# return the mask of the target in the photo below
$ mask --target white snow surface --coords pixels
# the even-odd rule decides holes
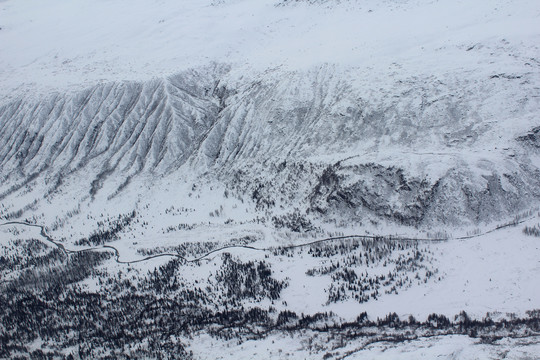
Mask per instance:
[[[491,173],[519,173],[523,162],[514,160],[517,151],[535,169],[540,165],[538,153],[506,147],[538,123],[540,79],[540,2],[536,0],[378,0],[353,1],[207,0],[0,0],[0,105],[22,97],[39,99],[57,92],[64,96],[97,84],[150,80],[217,63],[231,66],[222,80],[228,87],[241,89],[230,111],[230,130],[212,129],[225,145],[240,142],[247,148],[243,160],[255,155],[255,161],[295,154],[314,162],[332,163],[341,159],[346,166],[371,162],[390,167],[396,165],[406,169],[406,174],[434,181],[456,168],[469,169],[471,186],[482,187]],[[73,243],[95,231],[95,222],[136,210],[143,222],[135,224],[114,243],[122,261],[138,260],[143,256],[136,250],[179,245],[184,242],[223,241],[250,235],[257,239],[252,246],[265,247],[310,241],[334,231],[356,234],[368,233],[418,235],[415,229],[365,223],[343,227],[325,224],[324,232],[290,239],[260,223],[251,202],[224,195],[224,187],[218,183],[198,184],[184,167],[169,177],[134,179],[120,196],[109,198],[125,179],[118,177],[106,182],[93,200],[87,190],[103,162],[100,157],[85,168],[85,178],[66,177],[61,189],[43,197],[51,185],[39,179],[2,202],[2,214],[26,208],[36,221],[48,225],[51,235],[62,240],[67,248],[81,249]],[[282,294],[290,310],[301,312],[331,311],[349,321],[365,310],[372,318],[395,311],[403,320],[410,314],[423,321],[431,312],[452,316],[463,310],[478,319],[488,313],[519,314],[539,307],[540,241],[521,232],[525,224],[466,240],[451,240],[430,245],[439,274],[425,283],[361,304],[351,300],[325,305],[330,278],[308,277],[305,271],[317,264],[309,256],[269,260],[276,278],[288,278],[289,286]],[[442,147],[437,123],[402,124],[396,120],[395,130],[385,134],[383,124],[365,142],[354,136],[355,122],[334,121],[356,103],[367,102],[375,115],[378,109],[393,108],[396,114],[412,114],[426,102],[429,110],[422,119],[437,118],[439,108],[430,113],[429,104],[456,97],[474,111],[458,116],[465,124],[443,124],[458,141],[471,129],[479,136],[471,144]],[[499,353],[466,337],[447,337],[394,345],[381,343],[353,354],[350,359],[379,358],[499,358]],[[297,340],[281,334],[237,347],[203,336],[192,347],[204,358],[251,358],[321,358],[322,354],[295,353]],[[300,108],[313,98],[320,102],[326,112],[313,127],[295,127],[294,121],[269,122],[281,111]],[[539,346],[503,342],[501,349],[510,359],[538,355]],[[186,280],[200,280],[215,268],[211,260],[200,267],[183,267]],[[231,254],[244,260],[263,259],[265,253],[232,248]],[[158,258],[132,265],[143,273],[166,262],[169,258]],[[213,142],[205,138],[192,163],[202,165]],[[193,229],[168,233],[165,229],[182,224],[194,225]],[[0,245],[6,245],[14,236],[7,230],[0,231]],[[111,272],[124,270],[125,264],[109,264]],[[34,228],[21,235],[39,238],[39,231]],[[275,149],[274,139],[285,139],[283,149]],[[315,94],[321,83],[330,89],[327,93]],[[262,100],[243,100],[260,91]],[[309,138],[313,134],[327,137],[323,147],[319,138]],[[352,171],[347,177],[351,183],[359,180]],[[263,91],[249,86],[260,80]],[[347,143],[338,141],[345,134],[352,140]],[[510,79],[489,79],[502,73]],[[5,182],[0,188],[4,192],[13,184]],[[525,225],[538,224],[537,215]],[[502,179],[503,190],[513,188]],[[280,105],[265,105],[276,98]],[[293,137],[303,133],[309,141]],[[216,158],[226,165],[227,157]]]
[[[354,360],[386,360],[403,359],[407,360],[430,359],[442,359],[446,360],[459,359],[471,360],[476,359],[534,359],[540,350],[539,345],[533,341],[521,341],[517,339],[504,339],[491,346],[481,343],[481,341],[464,336],[444,336],[442,337],[424,338],[397,344],[382,342],[367,346],[363,349],[359,340],[353,340],[345,346],[346,351],[326,352],[338,357]],[[264,357],[266,359],[323,359],[325,354],[321,353],[304,351],[301,349],[300,340],[290,336],[279,334],[270,337],[264,341],[249,341],[239,346],[233,344],[216,341],[209,337],[200,337],[201,341],[190,348],[199,355],[200,359],[225,359],[246,360]],[[350,355],[342,355],[351,351]]]
[[[97,83],[124,80],[145,80],[170,74],[216,61],[232,63],[237,77],[249,76],[252,72],[281,66],[288,70],[303,70],[322,63],[342,64],[346,67],[360,67],[382,77],[379,81],[406,73],[426,73],[435,75],[456,70],[471,71],[488,67],[490,59],[465,49],[496,44],[504,49],[505,56],[516,56],[515,52],[526,52],[529,58],[539,57],[540,4],[533,0],[486,0],[476,1],[434,0],[311,2],[287,2],[276,0],[71,0],[5,0],[0,3],[0,98],[13,98],[22,94],[43,94],[53,91],[77,90]],[[529,65],[538,67],[538,58]]]

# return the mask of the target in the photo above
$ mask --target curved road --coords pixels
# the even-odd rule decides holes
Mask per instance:
[[[78,250],[74,250],[66,249],[64,245],[54,240],[46,231],[44,225],[34,224],[21,221],[12,221],[0,224],[0,227],[12,225],[20,225],[39,228],[42,236],[50,243],[57,247],[66,255],[93,251],[112,250],[115,254],[115,262],[122,264],[130,264],[142,262],[161,257],[173,257],[181,259],[186,262],[198,262],[207,258],[211,255],[229,249],[240,248],[258,251],[273,251],[277,249],[281,249],[285,250],[304,247],[326,242],[342,240],[364,239],[375,240],[408,241],[413,241],[417,242],[421,241],[434,242],[438,242],[452,240],[461,240],[474,238],[482,236],[504,228],[517,225],[533,219],[535,216],[503,225],[479,234],[448,239],[442,238],[429,239],[425,238],[416,238],[396,237],[391,235],[385,236],[353,235],[326,238],[300,244],[276,247],[259,248],[245,245],[230,245],[215,249],[197,258],[189,259],[181,255],[173,253],[164,253],[148,256],[137,260],[127,261],[120,260],[120,253],[118,249],[110,245],[106,245]]]

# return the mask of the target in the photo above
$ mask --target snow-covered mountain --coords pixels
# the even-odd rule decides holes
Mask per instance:
[[[539,249],[518,229],[505,228],[527,221],[527,232],[534,235],[540,198],[540,6],[534,0],[476,1],[390,0],[296,1],[274,0],[95,0],[5,0],[0,2],[0,222],[3,258],[20,265],[0,268],[5,283],[24,284],[39,282],[22,270],[35,264],[22,258],[28,253],[48,257],[61,256],[34,244],[24,253],[16,252],[21,240],[43,238],[69,257],[88,255],[95,272],[76,281],[89,292],[120,291],[104,279],[121,280],[126,261],[138,294],[165,293],[159,301],[177,301],[180,293],[199,311],[264,309],[278,328],[298,314],[333,313],[307,322],[300,338],[309,343],[300,357],[323,358],[312,347],[314,327],[354,320],[364,310],[382,317],[391,311],[420,318],[418,334],[433,326],[432,312],[452,316],[463,309],[479,319],[486,310],[498,312],[498,319],[523,324],[525,311],[537,308],[540,295],[533,287]],[[212,331],[202,326],[197,338],[225,348],[236,335],[227,335],[215,344]],[[229,284],[230,277],[249,282],[268,281],[246,295],[244,285]],[[320,346],[338,359],[352,349],[337,344]],[[217,312],[200,321],[223,325]],[[463,334],[446,324],[438,335]],[[213,358],[184,337],[201,358]],[[253,337],[262,323],[248,321]],[[432,243],[425,239],[454,239],[454,243]],[[113,249],[117,260],[98,257]],[[256,279],[240,273],[244,265]],[[393,246],[396,237],[406,242]],[[162,279],[177,279],[165,286]],[[161,309],[175,308],[168,302]]]
[[[137,175],[164,176],[171,174],[210,174],[228,187],[240,188],[245,196],[263,186],[267,203],[278,204],[277,190],[292,200],[281,205],[326,214],[331,210],[358,221],[369,215],[388,218],[410,225],[479,223],[504,218],[535,204],[539,195],[536,145],[520,140],[537,126],[539,78],[537,8],[532,1],[460,3],[443,1],[367,2],[277,2],[273,1],[173,2],[60,2],[5,1],[2,5],[4,23],[0,32],[4,100],[0,108],[0,162],[2,166],[2,198],[14,194],[32,181],[48,184],[13,211],[30,206],[39,207],[40,198],[74,182],[93,197],[109,178],[114,184],[106,196],[119,195]],[[331,179],[322,179],[323,168],[336,175]],[[242,171],[242,184],[233,184],[237,172]],[[282,166],[290,180],[282,179]]]
[[[115,82],[100,84],[83,91],[67,94],[56,93],[39,99],[25,98],[7,102],[0,108],[1,130],[0,141],[2,172],[2,198],[20,198],[20,192],[26,193],[26,202],[14,206],[13,212],[30,205],[37,210],[48,196],[75,184],[77,191],[91,195],[90,203],[107,182],[103,195],[130,198],[126,190],[135,179],[151,184],[158,177],[199,177],[201,181],[217,181],[245,200],[259,204],[263,202],[272,214],[282,208],[296,208],[310,216],[324,220],[361,220],[381,217],[409,225],[468,225],[508,218],[535,205],[540,195],[536,143],[527,137],[536,127],[538,77],[535,71],[471,74],[465,79],[454,73],[428,77],[397,75],[387,88],[375,88],[364,70],[327,64],[305,71],[268,70],[254,79],[232,81],[231,66],[219,65],[185,71],[177,75],[145,82]]]

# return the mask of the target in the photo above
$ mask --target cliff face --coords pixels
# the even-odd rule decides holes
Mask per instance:
[[[230,221],[242,223],[247,213],[269,226],[288,224],[292,218],[311,228],[388,222],[421,227],[471,225],[509,219],[517,213],[537,206],[539,195],[538,129],[540,62],[538,52],[538,4],[529,0],[464,3],[452,1],[213,1],[132,1],[128,7],[122,0],[91,3],[78,1],[29,3],[6,1],[1,8],[5,22],[0,24],[0,217],[38,217],[46,222],[62,223],[71,210],[95,212],[107,207],[124,214],[162,197],[165,209],[178,202],[195,210],[197,223],[217,220],[207,215],[230,205]]]
[[[539,196],[539,181],[534,142],[534,113],[539,106],[533,95],[537,81],[532,74],[524,73],[514,80],[480,76],[467,79],[450,76],[399,79],[380,90],[359,81],[363,70],[326,65],[303,72],[271,71],[244,80],[232,79],[230,66],[214,65],[147,82],[126,82],[102,84],[74,94],[55,94],[36,100],[21,98],[0,107],[0,158],[2,182],[2,199],[16,199],[32,181],[44,185],[42,197],[35,192],[31,202],[37,210],[36,199],[56,194],[64,188],[77,187],[93,200],[107,182],[103,196],[120,198],[131,182],[136,180],[151,185],[156,179],[167,178],[220,183],[273,216],[297,209],[307,216],[326,220],[362,223],[362,219],[384,219],[408,225],[479,223],[507,217],[534,204]]]

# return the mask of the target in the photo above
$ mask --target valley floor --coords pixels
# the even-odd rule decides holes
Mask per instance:
[[[461,359],[506,357],[512,359],[535,358],[539,351],[540,321],[540,291],[537,285],[537,275],[540,270],[540,242],[538,237],[524,235],[523,228],[537,225],[539,217],[535,214],[518,223],[464,239],[428,240],[406,240],[382,236],[349,236],[288,246],[271,246],[267,243],[248,242],[215,244],[200,241],[162,253],[163,247],[139,252],[131,257],[125,255],[126,239],[87,249],[57,242],[43,228],[22,223],[4,223],[0,228],[3,264],[1,268],[2,306],[10,309],[2,318],[2,335],[6,342],[0,350],[0,357],[42,352],[59,357],[70,355],[104,357],[110,350],[114,356],[137,357],[171,356],[171,349],[181,349],[184,357],[238,359],[264,356],[270,358],[351,359],[430,358]],[[131,321],[126,317],[130,312],[138,315]],[[39,318],[46,326],[36,325]],[[83,334],[89,339],[80,343]],[[83,316],[88,311],[98,313]],[[149,327],[142,332],[143,323]]]

